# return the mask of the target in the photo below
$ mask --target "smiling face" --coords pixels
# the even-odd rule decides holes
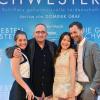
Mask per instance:
[[[25,35],[23,34],[19,34],[17,37],[16,41],[16,45],[22,49],[24,50],[26,48],[27,44],[27,39]]]
[[[74,26],[70,27],[70,30],[69,28],[72,39],[78,43],[80,43],[81,39],[82,41],[83,35],[83,30],[78,28],[77,25],[72,25]]]
[[[36,26],[34,35],[37,42],[44,42],[46,39],[47,34],[46,29],[46,27],[45,26],[40,24],[41,25],[38,25]]]
[[[61,49],[66,50],[70,47],[71,41],[70,37],[67,35],[65,35],[61,41]]]

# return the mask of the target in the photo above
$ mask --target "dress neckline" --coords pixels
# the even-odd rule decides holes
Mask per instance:
[[[60,55],[66,55],[69,51],[71,49],[67,49],[67,50],[60,53]]]

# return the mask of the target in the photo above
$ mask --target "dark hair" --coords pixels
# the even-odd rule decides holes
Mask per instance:
[[[81,23],[77,21],[76,22],[72,22],[69,26],[69,28],[73,27],[75,24],[81,31],[83,28],[83,27],[82,23]]]
[[[39,23],[35,25],[35,29],[38,25],[41,25],[45,27],[45,28],[47,32],[47,26],[46,25],[42,23]]]
[[[61,42],[64,37],[65,35],[66,37],[66,35],[70,37],[71,41],[70,42],[70,47],[68,48],[73,48],[73,50],[75,46],[74,45],[74,41],[71,37],[69,32],[65,32],[61,34],[58,44],[58,48],[56,54],[54,58],[54,64],[56,60],[56,59],[59,55],[61,51]]]
[[[18,37],[18,35],[20,35],[21,34],[26,36],[27,39],[27,36],[25,32],[20,30],[17,30],[15,33],[14,37],[14,41],[16,41]]]

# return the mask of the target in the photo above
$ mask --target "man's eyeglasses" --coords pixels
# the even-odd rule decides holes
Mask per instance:
[[[41,34],[39,33],[43,34],[47,32],[46,31],[36,31],[37,34]]]

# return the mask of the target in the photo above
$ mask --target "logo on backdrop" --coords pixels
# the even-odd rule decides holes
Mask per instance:
[[[84,29],[85,37],[88,39],[100,39],[100,27],[93,27],[95,28],[91,27],[85,27]]]
[[[86,1],[88,2],[85,1],[87,0],[81,0],[78,2],[79,1],[77,0],[68,0],[70,1],[66,0],[60,0],[56,1],[56,0],[55,1],[51,0],[47,0],[46,4],[49,5],[56,5],[54,4],[61,5],[67,5],[69,3],[73,5],[77,5],[75,4],[79,3],[80,5],[100,5],[100,1],[98,0],[91,0],[91,2]],[[25,1],[26,2],[30,4],[28,5],[37,5],[35,4],[40,5],[42,3],[43,3],[44,0],[27,0],[29,1],[21,0],[14,0],[8,1],[10,0],[3,1],[5,0],[0,0],[0,5],[6,5],[10,3],[10,4],[15,5],[16,5],[17,1],[19,4],[19,5],[23,5]]]
[[[19,29],[22,30],[23,30],[23,28],[13,27],[8,27],[10,28],[6,27],[2,27],[1,29],[0,27],[0,40],[2,40],[9,39],[7,40],[13,39],[15,31]]]

